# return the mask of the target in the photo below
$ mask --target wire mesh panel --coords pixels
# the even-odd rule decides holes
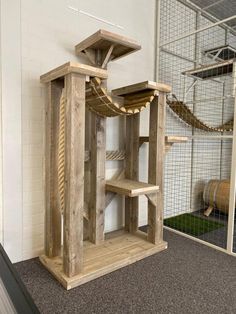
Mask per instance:
[[[167,101],[167,135],[186,137],[186,141],[173,144],[166,156],[165,165],[165,219],[164,224],[169,227],[226,249],[227,245],[227,233],[230,191],[231,162],[232,152],[235,85],[236,31],[233,27],[236,23],[236,18],[224,23],[217,23],[219,16],[208,15],[207,9],[197,8],[188,1],[179,0],[166,0],[161,2],[160,27],[160,40],[159,81],[172,85],[172,92]],[[206,4],[209,11],[213,9],[213,0]],[[221,1],[221,7],[227,6],[227,2]],[[193,3],[204,6],[202,1]],[[225,12],[223,18],[228,17]]]

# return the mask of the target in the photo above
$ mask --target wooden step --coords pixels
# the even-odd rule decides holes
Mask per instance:
[[[165,84],[153,82],[154,81],[146,81],[142,82],[130,85],[112,90],[112,94],[118,96],[128,97],[135,94],[136,93],[146,93],[151,90],[156,90],[161,92],[165,92],[169,93],[171,91],[171,87]]]
[[[151,194],[159,191],[159,187],[154,185],[142,182],[129,180],[127,179],[123,179],[121,180],[110,180],[106,181],[106,191],[112,192],[123,195],[131,197],[133,197],[141,195]]]

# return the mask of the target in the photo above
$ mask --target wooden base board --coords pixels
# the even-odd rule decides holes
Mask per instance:
[[[40,256],[40,261],[67,290],[71,289],[92,280],[140,260],[163,250],[167,248],[167,243],[164,241],[156,245],[151,243],[146,240],[146,234],[142,232],[138,232],[134,235],[126,232],[115,237],[111,236],[99,245],[95,245],[87,241],[84,242],[84,269],[82,273],[70,278],[63,273],[62,266],[62,257],[49,258],[44,255]]]

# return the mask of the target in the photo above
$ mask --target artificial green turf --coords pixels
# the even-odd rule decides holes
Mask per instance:
[[[193,236],[199,236],[217,229],[224,227],[224,224],[212,221],[208,218],[204,218],[198,217],[192,214],[187,213],[185,214],[179,215],[174,217],[168,218],[164,220],[164,225]]]

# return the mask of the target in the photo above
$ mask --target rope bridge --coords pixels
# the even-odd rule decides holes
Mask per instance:
[[[199,129],[209,132],[218,132],[233,131],[233,119],[232,119],[221,125],[215,127],[207,125],[206,123],[202,121],[193,114],[193,113],[187,106],[184,102],[178,100],[175,95],[172,96],[176,99],[175,100],[171,100],[167,99],[167,103],[168,105],[176,115],[178,115],[180,119],[190,126]]]

